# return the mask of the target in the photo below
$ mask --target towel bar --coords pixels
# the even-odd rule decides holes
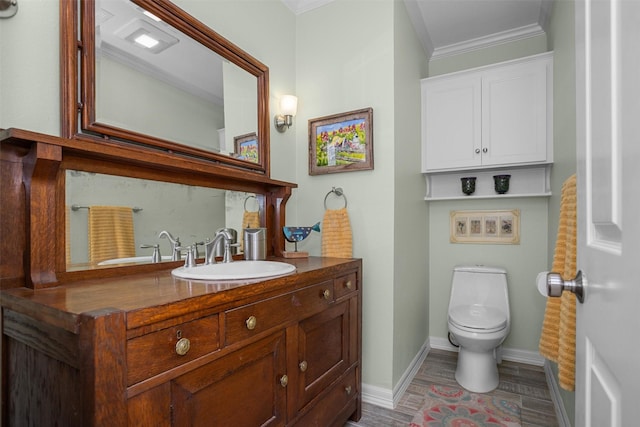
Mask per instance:
[[[74,204],[71,206],[71,210],[73,211],[77,211],[81,209],[90,209],[90,206],[84,206],[76,204]],[[137,213],[143,210],[143,208],[137,207],[133,207],[132,210],[135,213]]]

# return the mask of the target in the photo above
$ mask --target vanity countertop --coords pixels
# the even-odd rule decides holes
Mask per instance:
[[[125,311],[128,330],[172,318],[224,307],[245,299],[249,300],[257,295],[281,292],[283,288],[289,287],[293,290],[311,281],[331,278],[357,268],[361,265],[361,260],[317,257],[295,259],[273,258],[268,260],[286,262],[296,266],[296,272],[287,275],[265,279],[226,281],[209,281],[180,279],[171,275],[171,268],[166,270],[111,278],[84,280],[45,289],[14,288],[2,291],[0,297],[2,306],[47,322],[77,334],[80,314],[106,310]]]

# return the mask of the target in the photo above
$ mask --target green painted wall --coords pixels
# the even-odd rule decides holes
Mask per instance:
[[[312,224],[322,218],[324,197],[332,187],[342,187],[347,198],[354,239],[354,256],[363,258],[364,273],[363,352],[363,383],[388,390],[392,388],[427,338],[427,325],[426,224],[426,208],[423,201],[424,185],[420,173],[419,79],[426,75],[426,58],[413,34],[403,4],[392,0],[378,1],[358,1],[339,0],[297,16],[297,92],[301,104],[295,127],[298,150],[296,166],[299,189],[295,196],[300,225]],[[308,131],[305,125],[309,119],[368,107],[373,108],[374,170],[316,176],[308,176]],[[313,235],[298,247],[313,254],[320,254],[320,235]],[[406,51],[399,54],[396,43],[402,44]]]
[[[393,253],[394,279],[393,385],[397,386],[413,359],[417,355],[428,336],[428,258],[428,205],[423,201],[426,188],[425,180],[419,172],[421,167],[421,134],[420,107],[421,101],[419,80],[427,74],[427,60],[411,24],[405,5],[401,2],[394,2],[394,132],[395,163],[394,178],[394,249]]]
[[[20,0],[18,14],[9,19],[3,19],[0,23],[0,128],[15,127],[55,135],[60,135],[60,122],[59,89],[60,85],[59,60],[59,7],[57,1]]]

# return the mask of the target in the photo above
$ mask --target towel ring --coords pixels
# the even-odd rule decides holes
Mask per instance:
[[[326,211],[328,209],[326,204],[328,196],[332,193],[334,193],[338,196],[342,196],[344,199],[344,208],[348,207],[347,206],[347,199],[343,192],[342,188],[338,187],[339,188],[333,187],[332,186],[332,190],[327,193],[324,199],[324,207]]]
[[[246,197],[244,201],[244,211],[249,212],[247,209],[247,201],[252,198],[256,199],[256,204],[258,203],[257,198],[257,197],[253,195],[249,195],[251,196]],[[258,209],[255,211],[253,212],[259,212],[259,206],[258,204]]]

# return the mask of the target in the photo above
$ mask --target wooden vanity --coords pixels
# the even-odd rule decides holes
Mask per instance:
[[[348,419],[359,420],[361,411],[361,370],[362,260],[314,257],[282,259],[284,207],[294,185],[230,168],[213,167],[194,158],[168,162],[168,154],[147,152],[142,156],[136,147],[83,142],[15,129],[0,131],[0,173],[2,212],[0,219],[0,274],[0,353],[2,357],[1,420],[4,426],[286,426],[342,426]],[[80,270],[69,269],[65,259],[65,170],[72,168],[160,180],[170,177],[180,183],[254,192],[260,204],[261,223],[268,228],[267,258],[296,265],[296,272],[280,277],[239,281],[196,281],[172,277],[171,270],[184,264],[180,261]]]
[[[313,426],[341,426],[349,419],[360,419],[361,354],[361,260],[312,257],[285,261],[296,265],[296,272],[282,277],[256,281],[218,282],[192,281],[172,277],[169,270],[114,278],[88,280],[40,290],[16,288],[2,291],[2,322],[4,363],[4,425],[125,426],[275,426],[286,425]]]

